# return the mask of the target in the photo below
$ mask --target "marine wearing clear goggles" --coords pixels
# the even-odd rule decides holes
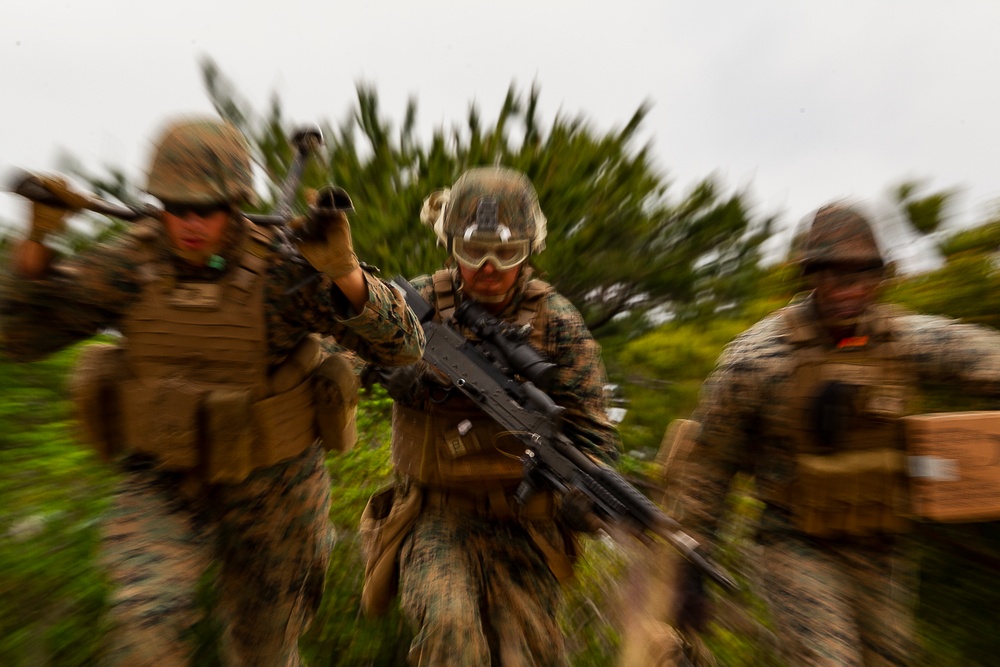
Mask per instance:
[[[480,270],[488,260],[499,270],[505,270],[513,268],[524,262],[530,254],[530,242],[525,239],[505,242],[481,240],[474,240],[466,241],[462,238],[455,238],[453,242],[453,255],[460,264],[470,270]]]
[[[497,220],[497,201],[492,198],[484,198],[479,202],[474,223],[467,227],[462,235],[451,238],[451,253],[461,265],[471,270],[479,270],[489,261],[499,270],[511,269],[523,263],[531,254],[531,240],[514,238],[508,226]]]

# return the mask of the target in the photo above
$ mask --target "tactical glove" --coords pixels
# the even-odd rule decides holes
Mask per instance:
[[[397,367],[386,368],[382,367],[372,367],[374,371],[374,379],[380,383],[394,400],[404,405],[414,406],[420,404],[429,388],[446,388],[451,386],[451,381],[444,375],[421,359],[413,364]]]
[[[32,201],[32,215],[28,240],[43,242],[48,235],[61,233],[65,227],[65,219],[68,214],[79,211],[88,201],[86,195],[73,190],[65,180],[58,176],[52,176],[32,175],[31,179],[35,180],[53,196],[53,200],[45,203],[37,201]]]
[[[558,518],[572,531],[590,534],[596,533],[601,525],[593,512],[593,503],[581,490],[573,489],[561,497],[558,512]]]
[[[314,202],[310,207],[308,215],[293,221],[292,226],[297,230],[298,246],[301,254],[314,268],[334,279],[342,277],[352,272],[360,266],[357,257],[354,253],[349,222],[345,211],[352,210],[351,201],[346,192],[339,188],[327,187],[316,193]]]

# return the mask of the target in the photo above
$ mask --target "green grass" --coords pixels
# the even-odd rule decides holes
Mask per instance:
[[[96,558],[97,528],[115,478],[76,440],[64,378],[79,348],[74,348],[32,364],[15,364],[0,360],[0,573],[0,665],[71,667],[96,664],[107,592]],[[389,457],[390,399],[378,388],[363,396],[358,419],[360,442],[354,450],[327,459],[334,490],[331,518],[337,530],[326,594],[314,625],[302,641],[302,652],[312,665],[401,665],[411,636],[397,609],[380,619],[366,619],[360,612],[362,566],[356,526],[369,496],[392,478]],[[604,348],[612,379],[621,385],[629,411],[620,431],[627,451],[652,455],[671,419],[688,417],[696,404],[700,386],[725,343],[777,304],[773,285],[741,316],[709,322],[667,325],[637,338],[620,337]],[[921,554],[922,582],[918,624],[934,664],[992,665],[1000,649],[992,611],[1000,608],[1000,588],[997,584],[1000,556],[1000,523],[949,526],[916,534]],[[560,617],[575,666],[612,664],[621,643],[623,593],[643,584],[642,575],[632,567],[633,549],[586,537],[576,579],[566,590],[566,603]],[[996,322],[995,302],[985,297],[996,292],[998,273],[979,258],[961,254],[945,271],[899,284],[892,294],[912,306],[983,322]],[[722,613],[708,641],[724,666],[770,664],[759,634],[769,626],[761,600],[747,595],[722,601]],[[749,537],[757,507],[746,494],[746,481],[732,500],[722,564],[741,577],[748,569]],[[997,409],[996,401],[956,404],[954,392],[930,391],[925,402],[929,409]],[[622,473],[641,479],[656,476],[656,467],[636,457],[623,459]],[[196,664],[200,667],[218,664],[207,641]]]

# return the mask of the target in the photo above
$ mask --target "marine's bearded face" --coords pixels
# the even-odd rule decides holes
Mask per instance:
[[[842,328],[855,326],[862,315],[875,302],[884,273],[882,267],[860,266],[844,264],[836,264],[821,268],[809,274],[814,291],[815,303],[821,320],[830,327]]]

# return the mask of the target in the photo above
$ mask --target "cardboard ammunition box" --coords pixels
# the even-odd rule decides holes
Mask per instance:
[[[916,415],[904,418],[913,514],[930,520],[948,522],[963,522],[1000,520],[1000,410]]]

